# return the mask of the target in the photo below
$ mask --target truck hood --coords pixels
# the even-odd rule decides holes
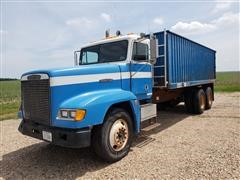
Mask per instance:
[[[36,70],[27,72],[22,75],[23,76],[30,74],[45,73],[49,75],[49,77],[53,77],[68,76],[86,75],[97,74],[110,73],[119,72],[119,68],[118,65],[114,64],[94,64],[90,65],[83,65],[75,67],[56,68],[54,69]]]
[[[89,121],[85,121],[78,123],[66,121],[58,120],[57,117],[59,109],[76,108],[85,109],[86,107],[83,102],[89,102],[94,101],[94,99],[101,96],[101,93],[111,92],[113,90],[120,90],[122,86],[122,80],[119,65],[115,64],[93,64],[91,65],[85,65],[76,67],[55,69],[43,70],[33,71],[26,73],[23,75],[36,74],[41,74],[45,73],[49,75],[50,79],[50,86],[51,122],[53,126],[60,127],[66,127],[66,123],[70,123],[72,128],[78,125],[84,127],[88,126]],[[92,114],[97,114],[97,110],[96,112]],[[71,106],[70,108],[69,103]]]

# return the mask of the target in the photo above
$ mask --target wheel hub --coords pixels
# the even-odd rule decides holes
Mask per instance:
[[[213,102],[212,98],[213,100],[212,93],[213,92],[209,92],[209,99],[208,97],[209,101],[209,105],[212,105],[212,100]]]
[[[110,144],[114,151],[119,151],[123,149],[125,147],[128,140],[128,126],[125,120],[121,119],[120,119],[116,121],[115,122],[112,126],[111,130],[110,131]]]
[[[202,95],[201,94],[200,101],[200,108],[203,109],[205,108],[205,97]]]

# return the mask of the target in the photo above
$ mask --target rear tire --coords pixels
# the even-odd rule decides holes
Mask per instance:
[[[197,114],[202,114],[204,112],[206,105],[206,97],[205,93],[203,89],[199,89],[195,90],[195,91],[193,95],[193,101],[194,113]]]
[[[205,90],[206,98],[206,107],[205,108],[206,110],[211,109],[213,101],[213,93],[211,87],[207,87],[206,92]]]
[[[131,118],[129,114],[124,110],[119,108],[115,108],[110,111],[105,118],[103,125],[98,127],[94,129],[92,145],[96,154],[104,160],[108,162],[113,162],[117,161],[121,159],[127,155],[130,149],[132,141],[133,133],[133,126]]]

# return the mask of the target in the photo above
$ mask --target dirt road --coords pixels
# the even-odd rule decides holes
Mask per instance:
[[[147,178],[156,179],[195,179],[199,178],[208,179],[240,179],[240,98],[240,93],[221,94],[216,94],[215,101],[212,109],[199,116],[192,116],[185,113],[183,105],[180,105],[175,108],[159,112],[158,126],[151,130],[145,131],[135,140],[130,152],[127,157],[116,163],[112,164],[105,163],[100,160],[92,153],[90,148],[77,150],[58,147],[50,145],[48,143],[40,141],[21,135],[17,130],[19,120],[9,120],[1,122],[1,177],[4,179],[44,179],[48,178],[55,179],[74,179],[78,178],[97,179],[103,179],[110,178],[117,179],[121,178],[128,179],[143,179]]]

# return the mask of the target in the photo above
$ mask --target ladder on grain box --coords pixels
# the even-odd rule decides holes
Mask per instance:
[[[167,87],[167,62],[166,64],[167,58],[167,31],[163,31],[161,32],[153,34],[156,36],[158,44],[157,46],[158,54],[157,60],[154,66],[153,72],[154,82],[153,86],[159,88],[163,88]]]

